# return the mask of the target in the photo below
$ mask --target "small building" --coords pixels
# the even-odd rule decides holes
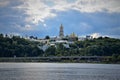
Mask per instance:
[[[87,39],[84,37],[78,37],[78,41],[83,41]]]
[[[86,39],[91,40],[89,39],[93,39],[93,37],[89,35],[88,36],[87,34]]]

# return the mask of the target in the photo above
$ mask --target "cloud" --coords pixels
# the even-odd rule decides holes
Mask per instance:
[[[46,19],[51,18],[53,18],[57,16],[57,13],[55,12],[66,11],[71,10],[75,10],[81,12],[91,13],[98,12],[105,12],[109,13],[118,12],[119,14],[120,10],[120,4],[119,6],[120,0],[103,0],[105,1],[101,0],[75,0],[71,2],[68,0],[19,0],[23,3],[13,8],[17,8],[15,9],[19,10],[23,11],[23,13],[28,16],[25,17],[25,21],[27,22],[31,22],[30,23],[38,25],[40,23],[44,23]]]
[[[2,7],[7,6],[10,2],[7,0],[0,0],[0,7]]]
[[[110,13],[115,12],[120,12],[120,4],[119,6],[120,0],[103,0],[105,1],[101,0],[77,0],[75,3],[74,8],[73,6],[74,9],[79,11],[82,12],[92,13],[95,12],[106,12]]]
[[[120,23],[119,25],[120,9],[120,4],[119,6],[120,0],[0,0],[0,32],[23,32],[27,33],[26,32],[30,33],[31,32],[40,32],[40,31],[45,33],[48,34],[45,30],[45,29],[51,31],[51,34],[55,34],[53,32],[57,25],[58,26],[61,22],[62,24],[70,28],[65,32],[69,32],[74,31],[80,34],[89,34],[95,32],[101,33],[102,31],[104,34],[111,35],[120,34],[119,32],[120,28],[119,29]],[[91,35],[97,36],[99,34],[95,33]],[[75,29],[72,28],[75,27]]]
[[[119,38],[119,36],[117,35],[108,35],[97,33],[93,33],[90,35],[94,38],[105,37],[106,37]]]
[[[49,6],[46,5],[43,1],[44,0],[22,0],[23,2],[24,3],[14,8],[18,8],[16,9],[20,10],[24,11],[24,14],[28,16],[25,18],[26,22],[30,22],[37,25],[39,22],[42,23],[43,23],[46,18],[56,17],[55,16],[57,15],[54,13],[52,13],[49,7]]]
[[[21,36],[21,34],[16,32],[12,32],[12,33],[7,34],[9,35],[20,36]]]
[[[28,24],[24,25],[20,25],[15,23],[12,24],[13,28],[13,29],[18,30],[21,32],[28,31],[34,31],[36,28],[35,27]]]
[[[35,30],[30,26],[32,25],[27,25],[29,24],[25,25],[25,27],[23,27],[23,30],[30,30],[28,31],[33,30]]]
[[[82,30],[87,30],[92,28],[88,23],[82,22],[80,24]]]
[[[99,33],[94,33],[90,35],[94,38],[97,38],[101,36],[101,34]]]

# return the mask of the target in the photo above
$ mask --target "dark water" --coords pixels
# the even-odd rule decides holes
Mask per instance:
[[[88,64],[72,63],[0,63],[0,80],[120,80],[120,65],[112,64]]]

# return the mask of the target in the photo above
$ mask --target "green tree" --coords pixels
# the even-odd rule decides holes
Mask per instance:
[[[44,38],[46,39],[50,39],[50,37],[48,35]]]
[[[55,56],[56,48],[54,46],[50,46],[47,50],[46,48],[45,55],[46,56]]]

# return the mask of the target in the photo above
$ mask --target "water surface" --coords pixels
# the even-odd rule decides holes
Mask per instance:
[[[114,64],[91,64],[75,63],[0,63],[0,80],[120,80],[120,65]]]

